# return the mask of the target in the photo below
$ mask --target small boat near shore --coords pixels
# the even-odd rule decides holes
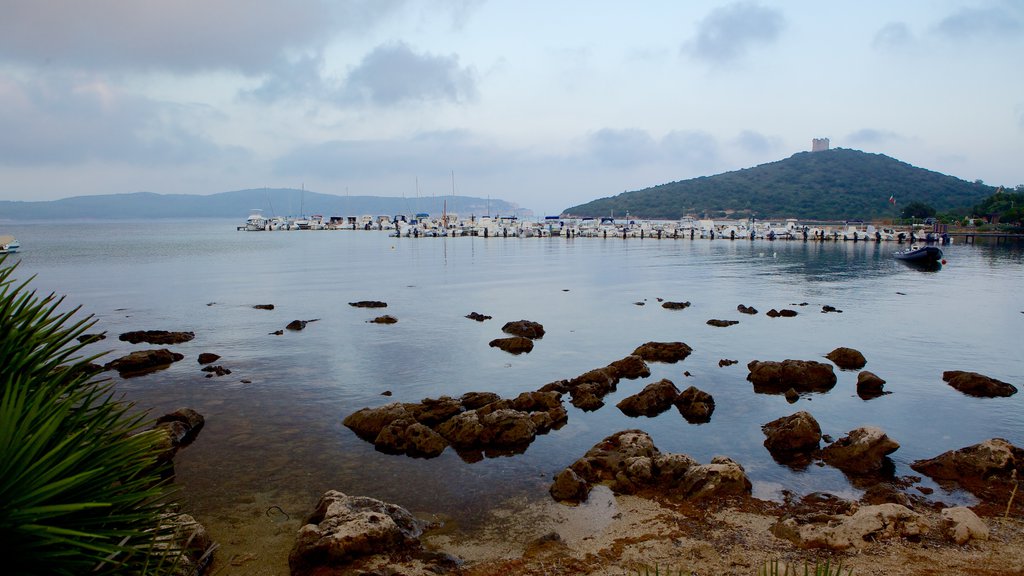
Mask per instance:
[[[915,244],[906,249],[897,251],[893,255],[896,259],[908,262],[923,264],[939,262],[944,254],[940,248],[933,246],[920,246]]]
[[[20,245],[13,235],[0,235],[0,254],[8,254],[17,252],[20,247]]]

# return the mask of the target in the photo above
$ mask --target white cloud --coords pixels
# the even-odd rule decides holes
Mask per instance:
[[[716,8],[700,22],[696,37],[684,46],[684,50],[699,59],[718,64],[727,63],[740,59],[755,45],[772,43],[778,38],[785,24],[785,19],[780,11],[750,2],[738,2],[722,7]]]
[[[973,7],[961,9],[943,19],[936,25],[935,30],[941,35],[955,40],[974,39],[998,40],[1005,36],[1017,36],[1024,33],[1024,10],[1019,2],[1008,2],[1000,4],[978,8]]]
[[[888,143],[899,142],[906,140],[906,138],[899,134],[891,131],[871,128],[864,128],[851,133],[846,137],[846,141],[853,145],[862,146],[875,146]]]
[[[30,81],[0,81],[0,163],[14,165],[78,164],[99,161],[127,163],[174,165],[205,161],[224,156],[237,157],[246,154],[239,148],[218,146],[198,128],[216,114],[205,106],[162,103],[121,91],[118,87],[98,79],[82,75],[58,79],[43,77]]]
[[[361,63],[349,73],[340,92],[342,100],[368,103],[383,106],[389,106],[411,102],[436,102],[465,103],[477,99],[476,72],[470,67],[461,67],[458,55],[441,56],[425,53],[416,53],[406,43],[398,42],[379,46],[364,57]]]

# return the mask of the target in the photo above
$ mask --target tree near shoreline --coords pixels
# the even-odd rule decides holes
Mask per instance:
[[[145,415],[130,415],[131,404],[115,398],[111,380],[97,377],[89,362],[98,358],[80,356],[84,344],[75,340],[96,323],[90,316],[75,321],[78,307],[66,312],[59,311],[64,301],[52,294],[39,298],[28,286],[30,280],[19,283],[12,276],[15,266],[6,265],[6,256],[0,256],[0,538],[8,552],[4,559],[8,570],[18,574],[174,574],[181,554],[180,545],[174,543],[172,519],[175,515],[168,482],[163,479],[157,463],[158,433],[143,430],[151,423]]]

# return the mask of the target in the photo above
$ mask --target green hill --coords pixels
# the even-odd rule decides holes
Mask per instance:
[[[930,205],[940,212],[962,208],[967,209],[993,193],[996,188],[916,167],[884,155],[838,148],[819,152],[800,152],[787,159],[718,175],[674,182],[593,201],[566,209],[563,214],[582,217],[623,216],[627,213],[635,217],[675,219],[688,215],[715,217],[795,218],[828,220],[865,219],[894,216],[898,207],[916,201]],[[896,201],[896,209],[888,201],[891,195]]]

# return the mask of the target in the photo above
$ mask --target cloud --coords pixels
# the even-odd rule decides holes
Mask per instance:
[[[1024,32],[1024,13],[1019,4],[1008,2],[1003,4],[981,8],[964,8],[940,21],[934,29],[941,35],[956,40],[976,38],[998,39],[1003,36],[1016,36]]]
[[[124,93],[114,86],[92,77],[81,76],[68,79],[36,79],[30,82],[0,81],[0,165],[27,165],[85,164],[91,162],[113,162],[143,165],[178,165],[245,156],[245,152],[238,148],[222,147],[206,137],[198,127],[211,120],[215,113],[203,106],[171,105]]]
[[[766,154],[779,149],[780,142],[778,138],[769,137],[755,131],[747,130],[743,130],[736,138],[734,142],[741,149],[745,152],[760,155]]]
[[[6,0],[0,24],[0,61],[30,66],[44,65],[79,70],[189,72],[217,70],[237,71],[249,75],[257,75],[277,64],[285,53],[320,49],[334,35],[345,32],[359,33],[373,26],[403,3],[399,0],[352,0],[337,3],[326,0],[295,0],[285,3],[274,0],[131,0],[95,0],[54,3],[35,0]]]
[[[362,102],[383,106],[389,106],[411,102],[442,101],[462,103],[477,99],[476,72],[471,68],[460,67],[458,55],[441,56],[415,53],[406,43],[398,42],[381,45],[366,55],[360,64],[349,73],[340,92],[342,100]]]
[[[891,131],[868,128],[864,128],[856,131],[848,135],[845,140],[851,144],[860,146],[867,145],[875,145],[903,141],[907,139],[899,134]]]
[[[647,166],[667,166],[690,169],[711,169],[718,163],[718,144],[711,135],[700,131],[671,131],[658,141],[643,129],[612,129],[606,128],[593,133],[586,138],[581,159],[584,164],[599,166],[606,169],[622,170]]]
[[[243,99],[251,99],[266,103],[272,103],[280,100],[296,98],[303,99],[309,98],[318,99],[328,95],[333,89],[322,76],[323,63],[323,54],[302,55],[292,60],[282,60],[267,74],[263,81],[257,88],[239,93]]]
[[[876,49],[896,48],[910,44],[914,39],[907,25],[902,22],[893,22],[885,25],[876,33],[872,42],[872,47]]]
[[[698,59],[717,64],[727,63],[740,59],[753,46],[759,44],[770,44],[778,38],[785,24],[785,19],[780,11],[762,6],[752,2],[738,2],[712,10],[699,24],[696,37],[682,48],[684,52],[688,52]]]

